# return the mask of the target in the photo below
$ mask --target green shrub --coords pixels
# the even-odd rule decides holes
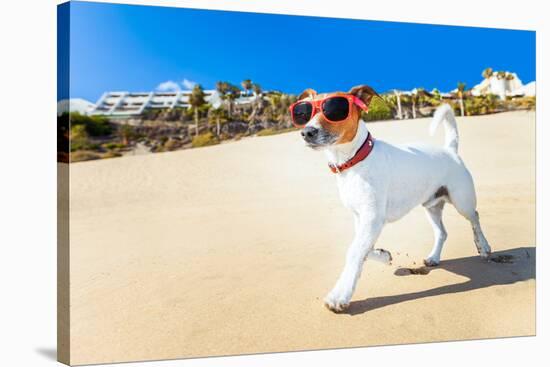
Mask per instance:
[[[112,152],[100,153],[92,151],[86,150],[79,150],[70,154],[71,162],[79,162],[92,160],[103,159],[118,157],[123,155],[117,152]]]
[[[71,127],[80,125],[85,127],[87,133],[91,136],[106,136],[112,134],[113,129],[108,119],[103,116],[92,116],[82,115],[76,112],[70,113],[70,121]]]
[[[267,128],[269,129],[264,129],[259,131],[256,135],[259,136],[266,136],[275,135],[279,133],[279,131],[275,129],[271,128]]]
[[[496,96],[492,95],[488,95],[484,96],[471,96],[464,100],[464,106],[466,116],[477,115],[481,115],[495,112],[497,105]]]
[[[84,125],[72,125],[70,131],[70,143],[71,151],[83,150],[88,149],[89,142],[88,141],[88,134]]]
[[[192,140],[192,147],[200,147],[218,144],[219,140],[210,132],[208,132],[194,137]]]
[[[108,143],[103,144],[104,148],[111,150],[116,149],[122,149],[126,147],[127,146],[121,143],[110,142]]]
[[[100,158],[104,159],[109,158],[121,157],[122,155],[123,154],[116,152],[114,152],[110,151],[112,152],[107,152],[103,154],[102,154]]]
[[[520,97],[514,98],[510,101],[508,103],[512,105],[515,108],[519,109],[532,110],[536,109],[536,97],[534,96],[523,96],[525,97]]]
[[[117,132],[120,138],[123,145],[128,145],[131,140],[135,140],[138,137],[135,131],[134,127],[128,124],[122,124],[124,125],[120,125]]]
[[[270,128],[261,130],[255,135],[260,136],[267,136],[280,134],[288,132],[297,130],[297,129],[293,127],[291,128],[278,129]]]
[[[180,147],[180,144],[177,140],[173,139],[168,139],[164,144],[163,146],[165,151],[171,151],[175,150]]]
[[[393,115],[392,110],[389,104],[384,101],[383,99],[375,97],[372,100],[369,106],[369,112],[367,113],[362,112],[362,119],[365,121],[373,121],[393,119]]]
[[[99,154],[95,152],[88,151],[82,150],[83,151],[78,151],[70,153],[70,158],[71,162],[76,162],[92,160],[100,159],[102,156]]]

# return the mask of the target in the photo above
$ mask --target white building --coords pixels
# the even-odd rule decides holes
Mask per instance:
[[[141,92],[133,92],[117,91],[104,93],[93,108],[86,113],[92,115],[120,116],[121,117],[139,115],[148,109],[162,109],[185,108],[189,108],[189,95],[193,92],[190,90],[182,90],[178,91],[163,91]],[[215,108],[219,108],[223,103],[221,96],[217,90],[204,90],[205,98],[206,103],[212,104]],[[240,96],[233,101],[235,106],[246,106],[251,104],[256,101],[257,95],[247,95],[242,90]],[[262,92],[262,96],[270,92]]]
[[[533,81],[529,83],[528,83],[513,91],[511,93],[512,96],[535,96],[536,94],[536,83],[537,82]]]
[[[477,96],[491,94],[499,95],[499,98],[504,99],[508,96],[527,96],[529,95],[534,96],[534,82],[529,83],[529,88],[525,88],[522,82],[519,78],[516,73],[507,72],[499,74],[496,70],[490,77],[485,79],[480,83],[472,88],[472,95]]]
[[[142,113],[147,109],[162,109],[185,108],[189,107],[189,100],[190,90],[176,91],[132,92],[117,91],[104,93],[101,98],[97,101],[95,108],[88,113],[91,115],[125,116],[134,115],[138,115]],[[215,90],[204,90],[205,100],[207,103],[215,100],[219,100],[219,93]]]

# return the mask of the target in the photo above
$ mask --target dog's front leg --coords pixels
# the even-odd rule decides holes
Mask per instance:
[[[376,241],[382,229],[384,222],[383,217],[369,213],[360,213],[356,223],[356,230],[354,238],[347,252],[345,266],[335,286],[324,300],[326,307],[335,312],[340,312],[348,307],[357,282],[362,270],[363,264],[368,254],[373,248]]]

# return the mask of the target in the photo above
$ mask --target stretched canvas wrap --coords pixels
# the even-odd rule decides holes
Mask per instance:
[[[535,31],[528,31],[330,18],[82,2],[68,2],[58,6],[58,357],[61,362],[73,365],[323,349],[535,335]]]

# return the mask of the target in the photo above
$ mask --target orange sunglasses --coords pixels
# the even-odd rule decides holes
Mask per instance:
[[[335,96],[330,96],[323,99],[311,101],[298,101],[292,104],[289,108],[293,124],[297,127],[303,128],[311,118],[320,112],[325,120],[331,123],[338,123],[346,120],[350,114],[354,104],[366,112],[368,112],[368,106],[360,99],[353,95],[337,95]]]

